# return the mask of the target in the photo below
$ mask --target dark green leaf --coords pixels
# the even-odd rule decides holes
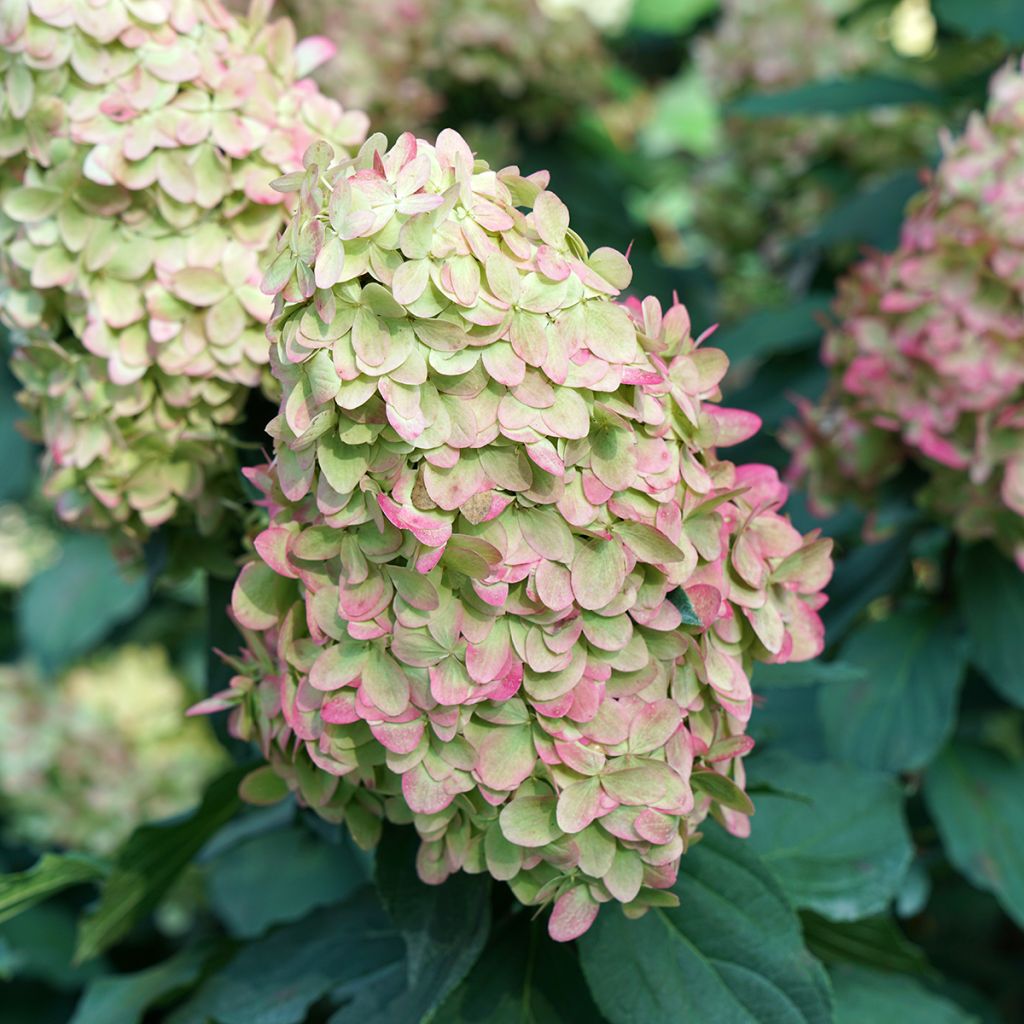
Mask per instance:
[[[917,980],[896,974],[848,965],[835,968],[831,973],[836,1010],[835,1024],[878,1024],[882,1021],[898,1021],[902,1024],[970,1024],[979,1020],[947,999],[931,992]]]
[[[62,538],[60,559],[55,564],[33,578],[20,593],[17,609],[19,631],[23,646],[50,673],[56,672],[76,657],[86,652],[105,637],[113,627],[137,613],[145,603],[150,589],[144,575],[127,572],[118,565],[105,538],[99,536],[67,534]]]
[[[696,612],[689,597],[683,589],[679,587],[669,593],[669,600],[681,614],[682,624],[702,628],[703,624]]]
[[[1024,43],[1024,6],[1017,0],[984,0],[983,4],[974,0],[934,0],[935,14],[941,23],[972,38],[977,38],[993,34],[1000,35],[1009,43]]]
[[[631,13],[629,25],[633,29],[660,34],[675,35],[686,32],[703,18],[719,8],[720,0],[635,0]]]
[[[0,921],[4,921],[21,913],[43,900],[66,888],[101,879],[109,869],[108,865],[91,857],[79,854],[59,854],[47,853],[31,868],[22,872],[0,876]]]
[[[134,973],[103,976],[91,982],[86,989],[69,1024],[139,1024],[148,1008],[162,999],[191,985],[199,978],[205,955],[198,950],[187,950],[153,967]]]
[[[865,75],[860,77],[816,82],[784,91],[746,96],[729,105],[728,112],[753,117],[764,117],[832,113],[845,113],[880,106],[914,103],[935,103],[942,100],[941,93],[911,80],[880,75]]]
[[[855,193],[841,203],[827,215],[811,237],[814,242],[823,245],[833,245],[841,242],[866,244],[886,250],[894,248],[898,243],[904,208],[911,197],[922,189],[921,173],[918,168],[899,172],[867,190]]]
[[[841,648],[841,659],[866,671],[863,680],[830,684],[822,689],[820,706],[829,750],[840,760],[869,768],[900,772],[924,768],[948,738],[954,726],[958,696],[966,668],[966,647],[953,622],[929,609],[897,611],[884,620],[864,623],[850,635]]]
[[[840,661],[824,662],[816,659],[806,662],[778,664],[766,663],[757,663],[754,668],[753,685],[756,690],[765,689],[792,688],[837,682],[855,682],[864,678],[864,672],[862,668]]]
[[[912,857],[911,840],[904,820],[900,787],[884,774],[825,763],[809,763],[784,753],[770,753],[749,761],[749,780],[753,786],[765,784],[782,793],[758,795],[749,844],[771,870],[793,904],[838,920],[854,920],[884,910],[897,894]]]
[[[738,323],[721,329],[714,334],[714,345],[726,352],[732,362],[748,359],[764,359],[778,354],[804,350],[817,345],[823,333],[822,320],[832,301],[831,295],[816,294],[781,308],[760,310]]]
[[[301,1024],[310,1006],[339,986],[357,987],[402,957],[402,943],[371,890],[364,889],[342,905],[321,909],[301,921],[282,927],[244,947],[225,967],[207,980],[185,1005],[170,1016],[169,1024]]]
[[[0,329],[0,366],[0,435],[3,439],[3,472],[0,476],[0,501],[18,500],[24,497],[30,490],[35,467],[35,453],[32,446],[18,431],[16,425],[22,418],[21,411],[15,401],[17,384],[6,368],[7,341],[5,330]]]
[[[382,897],[407,946],[405,987],[371,1018],[360,1017],[357,1024],[406,1024],[413,1021],[429,1021],[440,1005],[473,967],[485,945],[490,923],[489,885],[486,877],[457,873],[440,886],[426,885],[416,876],[415,859],[419,841],[414,831],[407,828],[391,828],[386,831],[377,855],[377,883]],[[343,1010],[335,1019],[340,1024],[357,1019]]]
[[[525,914],[519,914],[503,931],[498,940],[491,943],[467,978],[452,994],[432,1020],[432,1024],[564,1024],[569,1021],[584,1021],[588,1024],[601,1024],[604,1020],[593,1001],[571,947],[547,939],[541,922],[528,920]]]
[[[1013,563],[990,545],[978,545],[962,552],[958,566],[958,589],[962,610],[968,626],[970,658],[1002,696],[1019,707],[1024,707],[1024,576]]]
[[[881,915],[853,922],[838,922],[830,921],[811,912],[803,912],[801,916],[807,945],[813,954],[828,964],[853,964],[906,973],[926,974],[932,971],[923,951],[907,939],[897,923],[890,916]]]
[[[965,742],[953,742],[933,764],[925,775],[924,792],[929,809],[936,823],[949,859],[975,886],[993,893],[1006,911],[1019,925],[1024,926],[1024,765],[1012,762],[999,754]]]
[[[185,817],[169,822],[140,826],[118,851],[114,866],[103,887],[98,906],[81,923],[76,954],[77,961],[86,960],[105,950],[125,936],[133,926],[156,906],[180,874],[207,841],[230,819],[240,806],[236,788],[246,769],[236,768],[222,776],[209,787],[200,806]]]
[[[208,890],[211,903],[230,933],[236,937],[250,938],[260,935],[273,925],[295,921],[313,909],[343,900],[368,880],[363,866],[347,845],[334,845],[319,840],[303,827],[294,826],[250,837],[222,852],[209,863]]]
[[[804,947],[799,922],[770,873],[745,845],[710,825],[702,842],[687,852],[675,890],[682,904],[677,909],[654,909],[637,921],[630,921],[613,905],[605,906],[580,942],[582,968],[600,1009],[613,1024],[671,1024],[701,1020],[721,1024],[799,1024],[832,1021],[828,982],[823,968]]]
[[[75,915],[70,907],[59,901],[37,904],[30,910],[0,924],[0,948],[6,952],[0,955],[0,981],[6,976],[20,980],[27,979],[42,981],[52,987],[75,992],[87,982],[103,972],[105,968],[101,959],[76,968],[71,965],[75,938]]]

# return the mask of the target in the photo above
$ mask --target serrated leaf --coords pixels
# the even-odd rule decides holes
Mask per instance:
[[[114,865],[102,888],[98,905],[81,921],[75,955],[76,961],[81,962],[99,954],[123,938],[131,928],[156,906],[180,874],[209,839],[230,819],[240,806],[237,790],[245,768],[235,768],[218,778],[207,790],[199,807],[188,815],[165,823],[143,825],[134,832],[118,851]]]
[[[910,836],[904,820],[900,787],[888,775],[827,763],[804,761],[785,753],[770,753],[748,761],[748,779],[750,786],[767,785],[774,791],[758,794],[749,845],[772,871],[794,906],[813,910],[835,920],[855,920],[884,910],[897,894],[913,855]]]
[[[1012,762],[1000,754],[966,742],[951,743],[929,768],[924,780],[924,795],[950,861],[977,887],[993,893],[1006,911],[1019,925],[1024,926],[1024,801],[1024,764]]]
[[[842,661],[863,669],[866,675],[861,680],[832,683],[821,690],[820,706],[828,748],[836,759],[868,768],[895,771],[916,770],[925,766],[948,738],[954,726],[958,696],[966,668],[966,645],[953,622],[931,609],[901,609],[882,621],[864,623],[849,636],[839,652]]]
[[[596,1003],[612,1024],[631,1024],[676,1021],[713,1021],[717,1024],[824,1024],[832,1020],[828,981],[822,966],[804,949],[798,920],[767,868],[742,844],[709,825],[702,841],[687,853],[685,867],[673,889],[680,899],[680,908],[652,910],[637,921],[628,921],[613,905],[604,906],[591,930],[580,940],[581,962]]]
[[[1008,559],[990,545],[980,545],[962,551],[957,566],[958,595],[962,612],[968,627],[970,661],[979,668],[998,693],[1018,707],[1024,706],[1024,574]]]

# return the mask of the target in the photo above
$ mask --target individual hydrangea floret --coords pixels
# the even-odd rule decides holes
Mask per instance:
[[[188,505],[204,528],[216,519],[219,486],[234,465],[229,427],[238,420],[248,391],[260,385],[268,359],[264,329],[272,304],[259,290],[261,254],[272,245],[288,213],[288,199],[267,185],[281,174],[301,169],[301,154],[315,138],[327,137],[340,147],[361,143],[367,118],[324,97],[304,75],[333,52],[324,39],[297,43],[290,22],[266,23],[263,3],[241,20],[214,2],[57,0],[43,4],[12,0],[0,20],[0,178],[3,319],[15,330],[14,368],[22,382],[32,430],[45,445],[45,488],[66,520],[142,534]]]
[[[0,807],[6,832],[19,840],[43,847],[55,845],[102,854],[110,853],[141,823],[171,816],[194,806],[207,782],[224,766],[225,756],[206,723],[184,720],[183,712],[190,699],[185,685],[173,672],[162,647],[127,645],[73,667],[57,681],[43,681],[27,667],[12,665],[0,667]]]
[[[474,157],[460,135],[446,129],[433,146],[406,134],[388,151],[381,135],[335,166],[326,145],[309,152],[298,211],[265,282],[278,296],[272,362],[283,391],[273,465],[251,472],[270,518],[236,584],[232,607],[250,645],[231,688],[202,707],[234,707],[232,726],[238,736],[258,741],[273,770],[324,818],[346,822],[364,845],[375,842],[382,818],[414,824],[421,838],[418,873],[433,883],[460,869],[506,879],[522,903],[555,906],[549,929],[556,939],[573,939],[589,926],[603,901],[620,900],[631,914],[669,903],[681,856],[709,812],[742,836],[752,807],[743,789],[752,660],[802,660],[822,650],[821,591],[830,573],[830,541],[802,535],[778,512],[787,493],[770,467],[720,462],[714,448],[748,439],[759,427],[757,416],[715,405],[728,359],[692,337],[685,307],[616,299],[632,278],[626,257],[609,248],[588,252],[543,172],[495,171]]]
[[[565,114],[593,101],[601,89],[601,71],[606,62],[595,25],[580,13],[550,12],[543,0],[344,0],[285,0],[283,6],[302,30],[325,34],[337,47],[337,54],[318,75],[326,91],[347,105],[367,110],[375,127],[383,131],[410,129],[423,131],[471,95],[473,109],[492,106],[499,124],[486,125],[487,130],[523,125],[534,130],[548,130],[564,121]]]
[[[818,406],[804,404],[801,421],[787,430],[795,478],[806,477],[820,505],[872,491],[911,461],[926,472],[930,480],[918,495],[921,503],[968,539],[993,538],[1024,567],[1024,239],[1019,226],[1020,195],[1024,189],[1024,71],[1011,64],[994,76],[987,114],[974,113],[960,139],[944,138],[944,157],[924,192],[912,202],[896,252],[869,256],[841,282],[836,311],[838,322],[827,336],[822,355],[832,371],[832,385]]]

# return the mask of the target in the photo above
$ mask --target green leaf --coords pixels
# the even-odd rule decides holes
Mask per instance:
[[[101,879],[110,868],[102,862],[81,854],[63,854],[45,853],[33,867],[25,871],[0,876],[0,921],[4,921],[22,913],[43,900],[69,887]]]
[[[972,0],[933,0],[933,6],[936,17],[943,25],[954,29],[971,38],[983,37],[991,34],[1000,35],[1011,44],[1024,42],[1024,9],[1018,0],[985,0],[984,4]]]
[[[750,786],[767,785],[776,791],[757,796],[750,846],[771,870],[793,904],[837,920],[854,920],[884,910],[897,894],[912,858],[912,843],[903,817],[901,788],[887,775],[828,763],[810,763],[785,753],[770,753],[748,761]]]
[[[656,90],[653,95],[653,111],[640,132],[640,143],[645,153],[655,158],[679,152],[691,153],[699,157],[708,157],[718,149],[722,140],[722,128],[720,107],[704,75],[693,69],[678,75]]]
[[[962,551],[957,568],[958,594],[968,629],[970,661],[977,666],[1000,695],[1018,707],[1024,706],[1024,575],[991,545],[980,545]]]
[[[10,979],[39,981],[63,991],[79,991],[83,985],[104,972],[106,967],[101,959],[79,967],[71,966],[76,930],[76,915],[68,904],[73,904],[73,900],[55,901],[40,904],[0,924],[0,982]]]
[[[447,997],[466,976],[477,960],[485,944],[490,925],[489,885],[487,876],[457,873],[441,885],[427,885],[416,876],[415,863],[419,840],[414,831],[406,828],[389,828],[385,833],[376,859],[378,888],[392,918],[402,935],[406,948],[405,986],[372,1017],[359,1016],[357,1024],[407,1024],[414,1021],[428,1021]],[[346,1024],[357,1019],[343,1012],[331,1024]]]
[[[1019,925],[1024,926],[1024,800],[1024,764],[1012,762],[999,754],[965,742],[953,742],[930,767],[924,779],[925,800],[937,826],[950,861],[977,887],[993,893],[1006,911]]]
[[[164,998],[193,984],[198,980],[206,954],[197,950],[187,950],[153,967],[134,973],[103,976],[91,982],[86,989],[69,1024],[139,1024],[148,1008]]]
[[[866,676],[863,668],[841,661],[824,662],[816,659],[806,662],[778,664],[766,663],[757,663],[754,668],[753,685],[756,690],[766,689],[802,687],[839,682],[859,682]]]
[[[830,113],[845,113],[873,107],[913,103],[936,103],[941,101],[943,94],[911,80],[880,75],[865,75],[855,78],[820,81],[783,91],[748,95],[729,105],[726,112],[751,117],[767,117]]]
[[[24,648],[39,661],[46,672],[54,673],[104,639],[111,629],[137,613],[145,604],[150,588],[144,575],[126,573],[117,563],[106,539],[100,536],[69,534],[62,538],[60,559],[57,563],[33,578],[19,594],[17,610],[19,634]]]
[[[571,947],[548,939],[540,922],[526,920],[524,915],[517,915],[504,929],[496,941],[492,941],[467,978],[450,996],[432,1019],[432,1024],[564,1024],[571,1021],[601,1024],[605,1021],[593,1001]]]
[[[206,980],[190,1000],[168,1018],[168,1024],[297,1024],[305,1020],[309,1008],[336,987],[371,984],[374,975],[402,957],[402,944],[371,890],[365,888],[342,905],[321,909],[298,922],[283,927],[246,946],[224,968]]]
[[[748,359],[762,360],[775,355],[809,349],[817,345],[823,333],[822,321],[832,302],[831,294],[813,294],[807,298],[778,309],[771,308],[759,310],[740,322],[723,328],[715,333],[715,346],[725,351],[733,363]]]
[[[212,905],[230,933],[238,938],[251,938],[261,935],[271,926],[297,920],[315,908],[344,900],[367,881],[363,864],[348,845],[326,843],[298,825],[249,837],[220,853],[209,862],[207,888]]]
[[[669,600],[680,612],[683,625],[695,626],[703,629],[703,623],[694,608],[691,600],[681,586],[668,593]]]
[[[613,1024],[660,1024],[671,1021],[707,1021],[716,1024],[798,1024],[832,1021],[828,984],[823,968],[804,948],[798,920],[768,870],[748,848],[711,825],[701,843],[690,850],[673,891],[680,897],[680,908],[654,909],[637,921],[629,921],[612,904],[604,907],[590,930],[580,940],[582,967],[598,1006]]]
[[[673,35],[684,33],[692,28],[702,19],[718,9],[720,5],[720,0],[635,0],[630,18],[629,27],[636,30],[660,34]]]
[[[945,998],[931,992],[917,980],[899,975],[845,964],[831,971],[836,1011],[834,1024],[877,1024],[882,1021],[898,1021],[902,1024],[971,1024],[980,1020]]]
[[[853,964],[906,973],[929,974],[932,970],[923,951],[908,939],[891,916],[880,915],[853,922],[838,922],[830,921],[812,912],[803,912],[801,916],[806,943],[811,952],[827,964]]]
[[[910,198],[922,189],[921,171],[916,168],[899,172],[866,190],[854,193],[839,204],[826,216],[810,239],[821,245],[855,242],[889,250],[897,246],[905,207]]]
[[[23,437],[16,428],[16,424],[23,416],[15,400],[17,384],[5,365],[0,364],[0,437],[4,438],[3,473],[0,477],[0,501],[15,500],[22,498],[30,491],[35,473],[35,454],[32,444]],[[0,327],[0,356],[5,364],[8,347],[6,332]]]
[[[952,621],[930,609],[899,610],[884,620],[865,623],[851,634],[841,648],[840,659],[866,671],[860,681],[838,682],[822,688],[820,704],[827,745],[837,759],[868,768],[896,771],[918,770],[926,765],[947,740],[955,723],[958,696],[966,668],[966,645]]]
[[[98,906],[81,922],[75,960],[80,962],[97,955],[124,937],[132,927],[156,906],[180,874],[202,847],[241,807],[237,789],[245,768],[235,768],[219,778],[208,788],[199,807],[186,816],[164,823],[144,825],[135,830],[118,852],[114,866],[102,889]]]

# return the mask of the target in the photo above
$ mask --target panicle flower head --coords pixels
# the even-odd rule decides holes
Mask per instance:
[[[746,439],[759,428],[757,416],[715,405],[727,357],[693,339],[684,306],[663,310],[655,299],[615,301],[632,277],[626,257],[606,247],[589,253],[543,173],[489,169],[448,129],[432,145],[405,134],[388,150],[381,135],[333,167],[328,146],[311,149],[297,211],[266,281],[277,294],[272,365],[283,389],[273,464],[250,473],[270,518],[235,586],[232,608],[250,643],[232,686],[201,709],[232,707],[235,733],[258,741],[272,768],[323,817],[348,823],[361,843],[373,844],[382,818],[414,824],[422,839],[418,872],[433,883],[460,869],[505,879],[525,904],[555,904],[550,933],[565,940],[587,929],[602,902],[615,899],[635,913],[668,900],[684,848],[709,812],[743,835],[751,807],[743,789],[752,660],[801,660],[818,654],[830,541],[801,536],[779,512],[787,490],[769,467],[721,462],[714,448]]]
[[[141,533],[173,516],[181,503],[195,507],[200,524],[209,525],[217,508],[215,479],[231,470],[230,432],[249,389],[259,386],[268,359],[264,328],[272,303],[259,289],[261,253],[273,242],[289,212],[287,198],[269,188],[270,179],[301,168],[301,155],[313,139],[325,136],[341,147],[365,138],[366,117],[322,96],[305,74],[331,53],[325,40],[297,41],[288,21],[267,24],[260,9],[240,20],[212,0],[185,4],[169,0],[60,0],[45,3],[11,0],[0,19],[0,158],[3,317],[15,330],[15,364],[34,431],[45,445],[46,489],[65,519]]]
[[[225,755],[205,723],[182,719],[190,696],[181,680],[173,673],[163,647],[127,645],[76,666],[55,682],[44,682],[25,666],[11,665],[0,667],[0,806],[7,826],[18,839],[41,846],[56,845],[108,854],[140,824],[182,812],[196,803],[206,782],[224,765]]]
[[[340,98],[344,104],[367,110],[375,127],[387,132],[409,129],[424,131],[459,93],[472,92],[476,109],[493,97],[500,118],[540,129],[562,121],[566,112],[592,100],[599,89],[603,53],[595,25],[580,14],[561,18],[541,0],[345,0],[286,0],[284,6],[302,30],[323,33],[337,46],[337,54],[319,75],[327,92]]]
[[[974,113],[960,139],[944,138],[944,158],[923,192],[912,203],[895,253],[871,255],[841,282],[836,308],[838,323],[827,336],[822,356],[832,371],[832,385],[818,406],[804,405],[801,423],[790,425],[788,444],[794,452],[793,476],[806,477],[820,504],[874,487],[912,461],[930,476],[919,500],[967,538],[993,537],[1024,566],[1024,233],[1021,228],[1021,196],[1024,191],[1024,71],[1011,63],[993,78],[987,114]]]

